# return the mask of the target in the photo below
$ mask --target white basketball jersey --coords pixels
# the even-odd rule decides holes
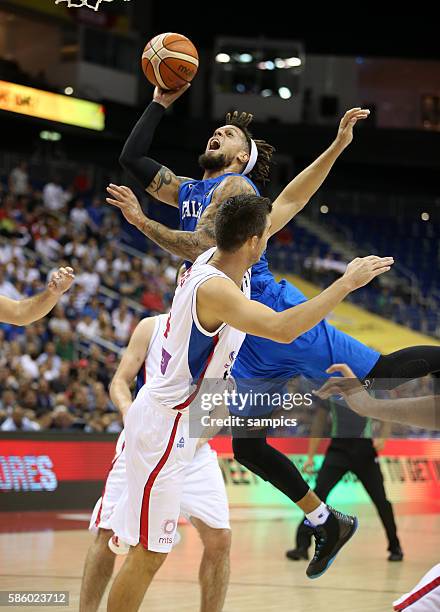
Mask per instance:
[[[137,395],[140,389],[144,386],[145,382],[154,377],[155,373],[159,371],[163,337],[168,317],[167,313],[162,315],[156,316],[154,329],[150,340],[144,364],[139,371],[136,380],[136,390],[135,395]],[[125,441],[125,432],[123,429],[118,438],[116,446],[115,457],[116,458],[121,454]]]
[[[163,338],[160,369],[158,373],[146,383],[151,398],[163,406],[173,409],[185,409],[196,397],[203,381],[223,379],[228,376],[229,370],[245,338],[246,334],[224,323],[217,330],[211,333],[202,328],[197,316],[196,299],[198,288],[209,279],[215,277],[225,278],[229,282],[233,282],[228,276],[208,263],[215,251],[215,246],[201,255],[182,277],[176,290]],[[248,271],[243,278],[242,289],[245,296],[250,298],[250,275]]]
[[[168,317],[168,314],[163,314],[156,317],[155,324],[149,345],[144,364],[137,376],[136,395],[145,383],[155,375],[159,370],[161,359],[162,343]]]

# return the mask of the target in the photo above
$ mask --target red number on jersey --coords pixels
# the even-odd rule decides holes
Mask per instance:
[[[170,330],[171,316],[171,312],[170,312],[168,317],[164,334],[165,339],[166,338],[168,338],[168,335]]]

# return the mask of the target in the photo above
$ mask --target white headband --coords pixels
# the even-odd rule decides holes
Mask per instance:
[[[242,173],[244,175],[248,175],[254,168],[257,161],[258,156],[258,152],[257,147],[254,141],[254,140],[251,139],[251,148],[249,160],[245,168]]]

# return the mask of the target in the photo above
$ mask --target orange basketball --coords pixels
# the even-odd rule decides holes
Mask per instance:
[[[148,80],[154,85],[166,90],[173,90],[178,89],[193,79],[197,72],[199,63],[197,50],[191,41],[186,37],[180,34],[174,33],[164,33],[154,37],[147,43],[142,56],[142,65],[143,71]]]

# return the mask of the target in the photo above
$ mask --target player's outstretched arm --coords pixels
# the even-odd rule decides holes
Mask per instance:
[[[62,294],[68,290],[72,284],[75,278],[73,269],[69,267],[65,268],[59,268],[52,276],[45,291],[30,298],[22,300],[13,300],[4,296],[0,296],[0,321],[6,323],[22,326],[32,323],[40,319],[49,313],[57,303]]]
[[[124,352],[116,372],[110,384],[109,391],[111,400],[121,413],[125,417],[133,400],[130,388],[131,383],[134,380],[145,361],[151,339],[154,329],[156,317],[150,317],[144,319],[138,323]]]
[[[358,121],[368,118],[370,111],[366,109],[354,108],[346,112],[340,123],[336,138],[329,148],[308,167],[292,180],[280,194],[273,203],[272,222],[271,234],[273,235],[286,225],[296,214],[300,212],[324,182],[336,160],[353,139],[353,129]]]
[[[233,176],[224,179],[214,193],[210,204],[203,214],[194,232],[175,230],[169,228],[158,222],[147,217],[144,213],[137,198],[128,187],[110,184],[107,190],[111,197],[107,198],[107,202],[119,208],[127,220],[152,241],[170,253],[189,261],[195,261],[200,254],[215,245],[214,221],[219,205],[231,196],[254,192],[253,188],[241,177]]]
[[[389,271],[393,258],[381,258],[373,255],[363,258],[357,258],[349,264],[343,276],[317,296],[308,301],[281,312],[276,312],[260,303],[247,299],[233,282],[222,278],[211,278],[201,285],[197,292],[197,311],[201,324],[208,330],[214,330],[223,322],[244,332],[274,340],[281,343],[289,343],[318,324],[351,292],[363,286],[379,275]]]
[[[135,179],[137,183],[151,195],[158,200],[173,206],[178,206],[178,197],[180,185],[188,178],[176,176],[171,170],[147,156],[157,127],[166,109],[186,91],[191,85],[187,84],[178,90],[166,92],[157,87],[154,92],[153,100],[147,108],[133,129],[125,144],[119,160],[124,169]]]
[[[391,399],[375,399],[365,390],[351,369],[347,364],[334,364],[326,371],[330,374],[339,373],[343,376],[329,378],[315,394],[322,399],[326,399],[334,395],[342,395],[351,409],[362,416],[374,418],[384,421],[401,423],[405,425],[421,427],[440,431],[440,396],[433,396]]]

